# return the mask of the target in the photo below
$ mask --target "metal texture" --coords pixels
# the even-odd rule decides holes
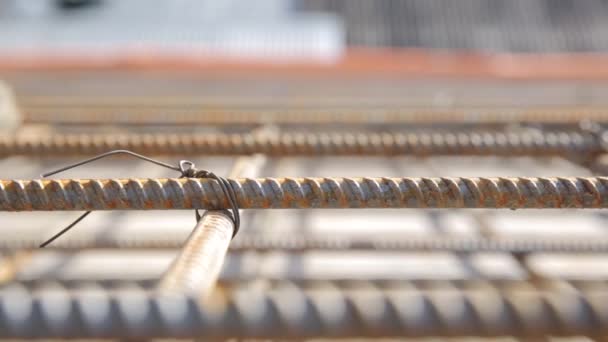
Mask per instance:
[[[111,150],[129,150],[146,154],[168,154],[243,155],[257,153],[261,153],[271,156],[284,156],[303,155],[308,156],[331,155],[414,155],[419,156],[438,155],[557,156],[595,155],[604,152],[601,140],[590,134],[578,131],[551,131],[547,132],[530,130],[512,131],[457,130],[453,131],[410,132],[401,133],[389,132],[371,133],[367,132],[353,133],[338,133],[287,132],[280,134],[174,134],[130,134],[126,135],[106,134],[53,135],[7,136],[0,136],[0,155],[54,156],[99,154]]]
[[[235,228],[233,220],[229,214],[221,211],[209,211],[204,214],[185,243],[180,253],[163,276],[158,287],[162,292],[186,293],[205,298],[209,296],[215,286],[217,280]]]
[[[608,208],[608,177],[548,178],[521,178],[260,178],[228,179],[235,192],[239,208],[248,209],[277,208],[511,208]],[[190,179],[116,179],[66,180],[0,180],[0,211],[63,210],[139,210],[162,209],[226,209],[230,207],[216,180]]]
[[[608,238],[532,238],[501,237],[491,238],[469,237],[447,237],[443,236],[431,237],[399,236],[376,237],[322,236],[280,236],[275,235],[249,236],[241,234],[230,243],[229,250],[233,252],[256,251],[269,251],[278,250],[288,252],[295,252],[317,250],[364,250],[387,251],[418,251],[464,253],[480,253],[484,252],[509,253],[608,253]],[[173,236],[169,233],[165,238],[131,237],[106,237],[94,240],[64,238],[51,246],[54,250],[89,249],[175,249],[183,246],[183,236]],[[0,249],[5,250],[30,249],[36,248],[39,243],[39,239],[26,239],[12,240],[2,239],[0,243]]]
[[[7,288],[0,292],[0,338],[60,337],[65,338],[113,338],[193,337],[218,338],[237,337],[260,338],[327,337],[370,337],[393,336],[409,337],[432,336],[500,336],[507,335],[522,337],[587,335],[592,337],[606,335],[608,324],[608,291],[604,284],[579,290],[565,284],[541,289],[529,286],[498,289],[486,285],[462,290],[451,288],[424,290],[408,287],[384,288],[371,287],[340,289],[328,284],[305,290],[289,284],[267,290],[245,289],[233,291],[228,298],[221,297],[209,305],[201,305],[196,297],[151,294],[135,288],[109,292],[93,287],[67,292],[61,287],[42,290],[31,293],[20,285]]]

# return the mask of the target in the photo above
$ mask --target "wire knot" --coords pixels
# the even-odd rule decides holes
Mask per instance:
[[[208,171],[196,169],[195,164],[192,162],[188,160],[181,160],[179,163],[179,171],[180,171],[182,175],[180,176],[183,178],[205,178],[209,173]]]
[[[204,178],[213,179],[217,181],[233,213],[228,212],[230,217],[234,223],[233,239],[238,232],[240,227],[240,217],[236,194],[231,184],[227,179],[220,177],[209,171],[205,170],[198,170],[193,162],[186,160],[181,160],[179,163],[179,169],[181,173],[181,178]],[[196,220],[199,222],[202,217],[197,209],[195,210]]]

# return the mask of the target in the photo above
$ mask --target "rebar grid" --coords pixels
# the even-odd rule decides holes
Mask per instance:
[[[239,208],[246,209],[281,208],[511,208],[608,208],[608,177],[548,178],[538,178],[265,178],[257,179],[249,178],[228,180],[235,191]],[[226,209],[230,207],[217,182],[207,179],[120,179],[64,180],[0,180],[0,211],[63,210],[140,210],[163,209]]]
[[[568,156],[595,155],[603,152],[604,148],[600,140],[588,133],[577,131],[510,131],[458,130],[454,132],[445,131],[396,133],[392,132],[329,133],[291,132],[264,135],[247,133],[239,134],[216,133],[212,134],[137,134],[119,135],[115,134],[0,136],[0,155],[58,156],[71,155],[91,155],[103,153],[112,150],[129,150],[146,154],[168,154],[242,155],[260,153],[270,156],[280,156],[303,155],[307,156],[330,155],[413,155],[418,156],[437,155],[524,156]]]
[[[67,292],[60,286],[31,293],[20,285],[6,288],[0,292],[0,338],[23,338],[34,337],[89,338],[218,337],[280,338],[307,337],[370,337],[393,336],[409,337],[432,336],[499,336],[508,335],[518,337],[586,335],[591,337],[605,335],[608,327],[608,291],[604,283],[580,290],[567,285],[561,285],[540,289],[528,285],[499,289],[482,284],[477,288],[458,289],[452,288],[421,290],[406,286],[387,288],[368,286],[349,288],[338,288],[330,284],[304,289],[288,284],[263,291],[253,288],[232,291],[227,297],[217,297],[215,302],[201,305],[198,298],[179,295],[162,295],[146,292],[136,288],[108,291],[93,286]]]

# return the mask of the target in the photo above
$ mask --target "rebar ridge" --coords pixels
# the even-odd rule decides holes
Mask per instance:
[[[510,336],[521,337],[544,336],[601,336],[607,333],[608,311],[607,304],[608,292],[604,284],[581,290],[557,284],[549,288],[538,289],[529,285],[502,289],[482,284],[479,288],[445,288],[422,290],[412,287],[380,288],[373,286],[342,288],[329,284],[305,290],[288,283],[263,292],[258,289],[236,289],[226,298],[220,298],[212,305],[201,305],[198,298],[175,294],[158,296],[135,287],[110,291],[91,286],[68,292],[57,286],[32,292],[20,286],[5,288],[0,293],[0,338],[25,338],[30,337],[93,338],[214,337],[282,338],[297,337],[347,337],[398,336],[409,337],[432,336]]]
[[[512,208],[608,208],[608,177],[563,178],[258,178],[228,179],[235,191],[239,208],[246,209],[281,208]],[[140,210],[163,209],[225,209],[230,207],[217,181],[206,179],[169,179],[14,180],[0,180],[0,211],[64,210]]]
[[[394,132],[326,133],[292,132],[264,135],[247,133],[243,134],[139,134],[119,135],[115,134],[73,135],[56,135],[4,136],[0,137],[0,155],[90,155],[102,153],[111,150],[128,150],[148,154],[194,154],[217,155],[241,155],[261,153],[271,156],[302,155],[308,156],[329,155],[457,155],[542,156],[564,156],[597,154],[603,151],[601,143],[592,135],[576,131],[495,131],[469,130],[452,132],[447,131],[413,132],[398,133]]]

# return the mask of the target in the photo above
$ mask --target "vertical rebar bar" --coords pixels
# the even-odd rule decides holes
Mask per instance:
[[[228,212],[224,210],[215,210],[206,212],[196,225],[181,251],[159,282],[158,290],[165,292],[176,292],[199,296],[204,299],[211,293],[218,278],[235,228],[233,220]],[[261,154],[250,157],[238,158],[230,174],[230,177],[251,176],[258,172],[265,160]]]

